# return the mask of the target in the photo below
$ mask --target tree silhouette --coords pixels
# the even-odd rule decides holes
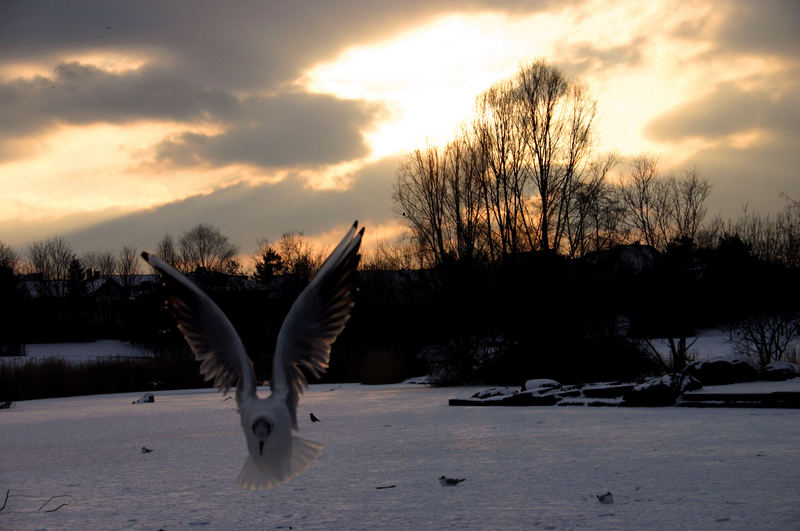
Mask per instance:
[[[257,249],[252,258],[254,266],[253,278],[262,285],[266,286],[270,285],[274,277],[282,272],[284,268],[283,262],[281,257],[268,240],[264,239],[258,239]]]
[[[222,234],[219,229],[211,225],[201,223],[183,233],[180,239],[180,254],[183,265],[187,271],[201,270],[220,272],[229,272],[233,269],[238,269],[238,264],[234,265],[238,247],[231,243],[228,237]]]

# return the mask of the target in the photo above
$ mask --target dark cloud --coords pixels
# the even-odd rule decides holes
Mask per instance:
[[[352,100],[342,100],[329,96],[298,93],[280,93],[272,96],[240,98],[225,90],[204,88],[157,66],[116,74],[88,65],[72,63],[59,65],[51,78],[39,76],[32,79],[16,79],[0,85],[0,155],[13,156],[13,151],[2,142],[30,135],[55,124],[122,123],[145,119],[159,119],[190,122],[200,120],[217,122],[228,128],[223,134],[208,136],[189,133],[164,141],[156,147],[156,160],[185,166],[202,163],[217,165],[238,162],[271,167],[279,166],[328,164],[363,156],[367,150],[360,131],[381,111],[378,106]]]
[[[725,218],[737,218],[742,212],[742,207],[746,204],[752,209],[765,213],[776,211],[776,204],[780,203],[779,196],[782,192],[800,200],[800,152],[796,138],[778,138],[744,147],[737,147],[725,145],[702,150],[687,161],[686,166],[695,166],[700,174],[708,176],[714,187],[708,201],[709,212],[713,215],[719,212]]]
[[[58,65],[51,77],[38,76],[31,79],[16,79],[0,84],[0,136],[15,136],[34,133],[54,123],[84,124],[98,122],[123,122],[149,118],[188,121],[205,118],[218,118],[233,114],[238,106],[237,98],[223,90],[203,87],[158,66],[145,67],[138,70],[115,74],[87,64],[67,63]]]
[[[642,62],[643,54],[643,49],[647,43],[647,39],[642,36],[635,36],[628,42],[618,46],[606,47],[601,44],[583,42],[569,47],[567,55],[572,58],[560,64],[571,76],[579,76],[590,70],[605,70],[621,66],[634,66]]]
[[[141,249],[152,249],[166,232],[177,237],[184,231],[201,222],[215,225],[241,247],[242,252],[249,253],[254,248],[258,238],[278,239],[283,231],[291,229],[300,230],[310,236],[324,232],[337,225],[349,223],[355,219],[371,223],[385,222],[392,217],[391,200],[391,189],[398,165],[398,158],[388,158],[359,170],[352,178],[352,185],[346,190],[308,190],[297,178],[288,178],[277,184],[267,184],[256,186],[241,184],[225,188],[210,194],[195,196],[150,210],[121,217],[67,234],[66,239],[80,252],[97,249],[117,248],[126,243]]]
[[[495,11],[532,12],[564,3],[552,0],[495,2],[488,0],[404,0],[351,0],[314,2],[243,0],[232,2],[197,0],[190,2],[165,2],[161,0],[92,0],[80,2],[5,0],[0,3],[0,20],[4,21],[0,37],[0,61],[34,60],[90,50],[135,51],[149,55],[202,85],[231,90],[272,88],[295,77],[312,63],[332,58],[345,47],[388,37],[410,25],[434,16],[455,12]]]
[[[679,106],[652,120],[645,128],[645,134],[652,139],[662,141],[677,141],[691,137],[699,137],[710,139],[756,130],[767,130],[782,135],[800,136],[800,100],[796,97],[797,91],[791,89],[798,84],[786,80],[779,84],[783,87],[781,92],[764,90],[744,90],[739,83],[729,82],[719,84],[714,92],[704,97]],[[797,77],[790,72],[787,77]]]
[[[341,100],[329,96],[292,93],[271,97],[250,98],[241,104],[235,124],[223,133],[217,135],[183,134],[177,138],[165,140],[156,147],[156,160],[182,165],[199,164],[225,165],[231,163],[243,163],[266,167],[283,167],[297,165],[321,165],[335,163],[365,156],[368,150],[360,133],[380,109],[357,101]]]
[[[243,162],[265,166],[330,163],[362,156],[366,151],[359,131],[371,122],[368,115],[378,111],[361,103],[295,94],[286,88],[307,68],[334,57],[347,47],[385,38],[427,18],[456,11],[535,11],[552,5],[552,0],[508,2],[499,7],[486,0],[429,2],[425,0],[392,1],[270,2],[251,0],[223,3],[212,0],[197,0],[190,3],[154,1],[92,0],[80,2],[6,0],[0,3],[0,63],[38,62],[55,66],[52,75],[3,81],[0,86],[0,160],[24,155],[7,140],[36,134],[56,124],[123,123],[141,119],[163,119],[189,123],[204,120],[218,121],[227,129],[223,135],[203,137],[191,134],[168,139],[158,146],[157,159],[179,164]],[[142,57],[148,61],[140,69],[113,73],[91,64],[63,61],[95,55]],[[256,94],[271,94],[267,97],[246,99]]]
[[[772,0],[765,2],[754,2],[750,0],[729,0],[727,8],[728,15],[715,36],[717,43],[716,51],[731,52],[736,53],[771,54],[783,56],[796,60],[800,51],[800,32],[797,27],[800,19],[800,3],[796,0]]]

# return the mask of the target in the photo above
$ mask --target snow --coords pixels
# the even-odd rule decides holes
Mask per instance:
[[[532,379],[528,380],[524,383],[522,388],[527,391],[534,391],[542,393],[556,389],[558,389],[562,387],[560,383],[554,380],[548,379]]]
[[[234,484],[247,452],[233,401],[212,390],[157,392],[155,403],[131,405],[141,392],[18,402],[0,413],[0,500],[10,488],[8,504],[0,514],[0,529],[308,529],[569,529],[796,529],[800,516],[800,476],[797,472],[800,411],[779,409],[601,408],[535,407],[479,408],[446,406],[448,399],[473,395],[478,388],[431,388],[419,385],[313,385],[300,400],[301,436],[326,444],[321,457],[310,469],[286,485],[267,491],[245,491]],[[456,487],[442,488],[437,479],[441,475],[468,479]],[[613,492],[614,504],[600,504],[596,495]],[[67,503],[53,512],[37,511],[53,495],[45,510]],[[307,412],[313,412],[322,422],[311,424]]]
[[[57,357],[70,361],[78,362],[97,359],[120,357],[153,357],[153,352],[143,347],[136,346],[124,341],[106,339],[89,342],[57,343],[49,343],[29,344],[25,345],[26,356],[9,358],[10,359],[41,359]]]
[[[712,394],[758,394],[778,392],[791,392],[800,393],[800,378],[792,378],[794,379],[783,381],[762,381],[746,382],[724,385],[705,386],[692,392],[694,394],[701,394],[705,393]]]

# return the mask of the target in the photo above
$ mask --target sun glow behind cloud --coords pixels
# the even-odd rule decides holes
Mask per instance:
[[[552,15],[541,14],[516,20],[497,14],[447,16],[383,42],[348,49],[332,62],[318,65],[306,72],[300,83],[313,92],[333,94],[343,98],[358,98],[382,103],[388,110],[388,116],[365,134],[374,158],[414,149],[428,142],[443,143],[452,137],[458,124],[470,115],[476,96],[495,82],[512,74],[522,58],[531,58],[546,54],[553,34]]]
[[[67,213],[97,211],[113,208],[121,212],[144,208],[182,198],[200,192],[210,192],[222,183],[233,182],[247,174],[240,168],[172,168],[168,179],[164,177],[165,168],[151,162],[147,147],[156,144],[172,132],[176,133],[186,131],[183,124],[144,121],[139,123],[122,125],[98,124],[56,128],[46,135],[37,138],[35,148],[43,155],[34,157],[23,157],[0,165],[3,176],[3,196],[14,199],[4,201],[0,219],[42,219]]]
[[[331,62],[315,65],[298,82],[314,92],[382,103],[389,111],[365,136],[372,149],[371,159],[409,151],[429,143],[442,144],[453,138],[459,124],[469,118],[476,96],[493,83],[513,74],[521,63],[542,57],[569,71],[578,69],[578,78],[587,84],[599,104],[595,126],[597,151],[617,151],[627,155],[645,152],[659,153],[678,166],[698,150],[708,147],[708,143],[697,139],[668,143],[659,142],[645,136],[645,126],[655,117],[681,103],[702,96],[724,79],[740,79],[770,69],[759,59],[748,60],[706,57],[710,44],[696,39],[686,41],[675,36],[675,29],[687,21],[706,20],[711,27],[721,18],[709,4],[686,4],[667,1],[642,4],[621,1],[587,3],[579,7],[521,17],[493,14],[446,16],[382,42],[347,49]],[[602,58],[617,53],[623,58]]]

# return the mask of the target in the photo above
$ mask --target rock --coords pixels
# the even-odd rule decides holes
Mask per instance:
[[[667,406],[674,405],[680,393],[678,383],[673,375],[665,375],[660,377],[649,379],[642,383],[634,387],[624,396],[624,405],[629,406]]]
[[[536,392],[540,394],[562,388],[560,383],[554,380],[548,379],[532,379],[526,381],[523,385],[521,390],[524,391]]]
[[[434,383],[430,376],[427,375],[423,376],[413,377],[401,382],[405,384],[430,385]]]
[[[614,502],[613,496],[611,492],[606,492],[608,493],[602,494],[597,496],[598,501],[603,504],[613,504]]]
[[[773,381],[781,381],[788,380],[793,378],[800,377],[800,365],[785,361],[772,361],[760,371],[763,379]]]
[[[518,406],[545,406],[554,405],[561,399],[554,394],[548,394],[540,395],[529,391],[526,391],[505,397],[499,401],[501,405]]]
[[[690,375],[683,375],[681,379],[680,386],[680,392],[683,393],[698,390],[702,388],[703,384],[699,380],[694,377]]]
[[[486,389],[482,390],[472,395],[472,398],[477,398],[483,400],[494,397],[504,397],[513,395],[517,393],[517,389],[510,387],[493,387]]]
[[[594,384],[589,386],[585,386],[582,390],[583,396],[590,398],[614,398],[623,396],[634,388],[633,384],[610,383],[608,384]]]
[[[760,376],[758,368],[749,357],[742,355],[716,356],[707,360],[693,362],[685,368],[683,374],[696,378],[703,386],[714,385],[722,385],[741,382],[746,382],[758,380]]]
[[[151,403],[155,402],[154,394],[150,393],[145,393],[141,398],[134,401],[133,404]]]

